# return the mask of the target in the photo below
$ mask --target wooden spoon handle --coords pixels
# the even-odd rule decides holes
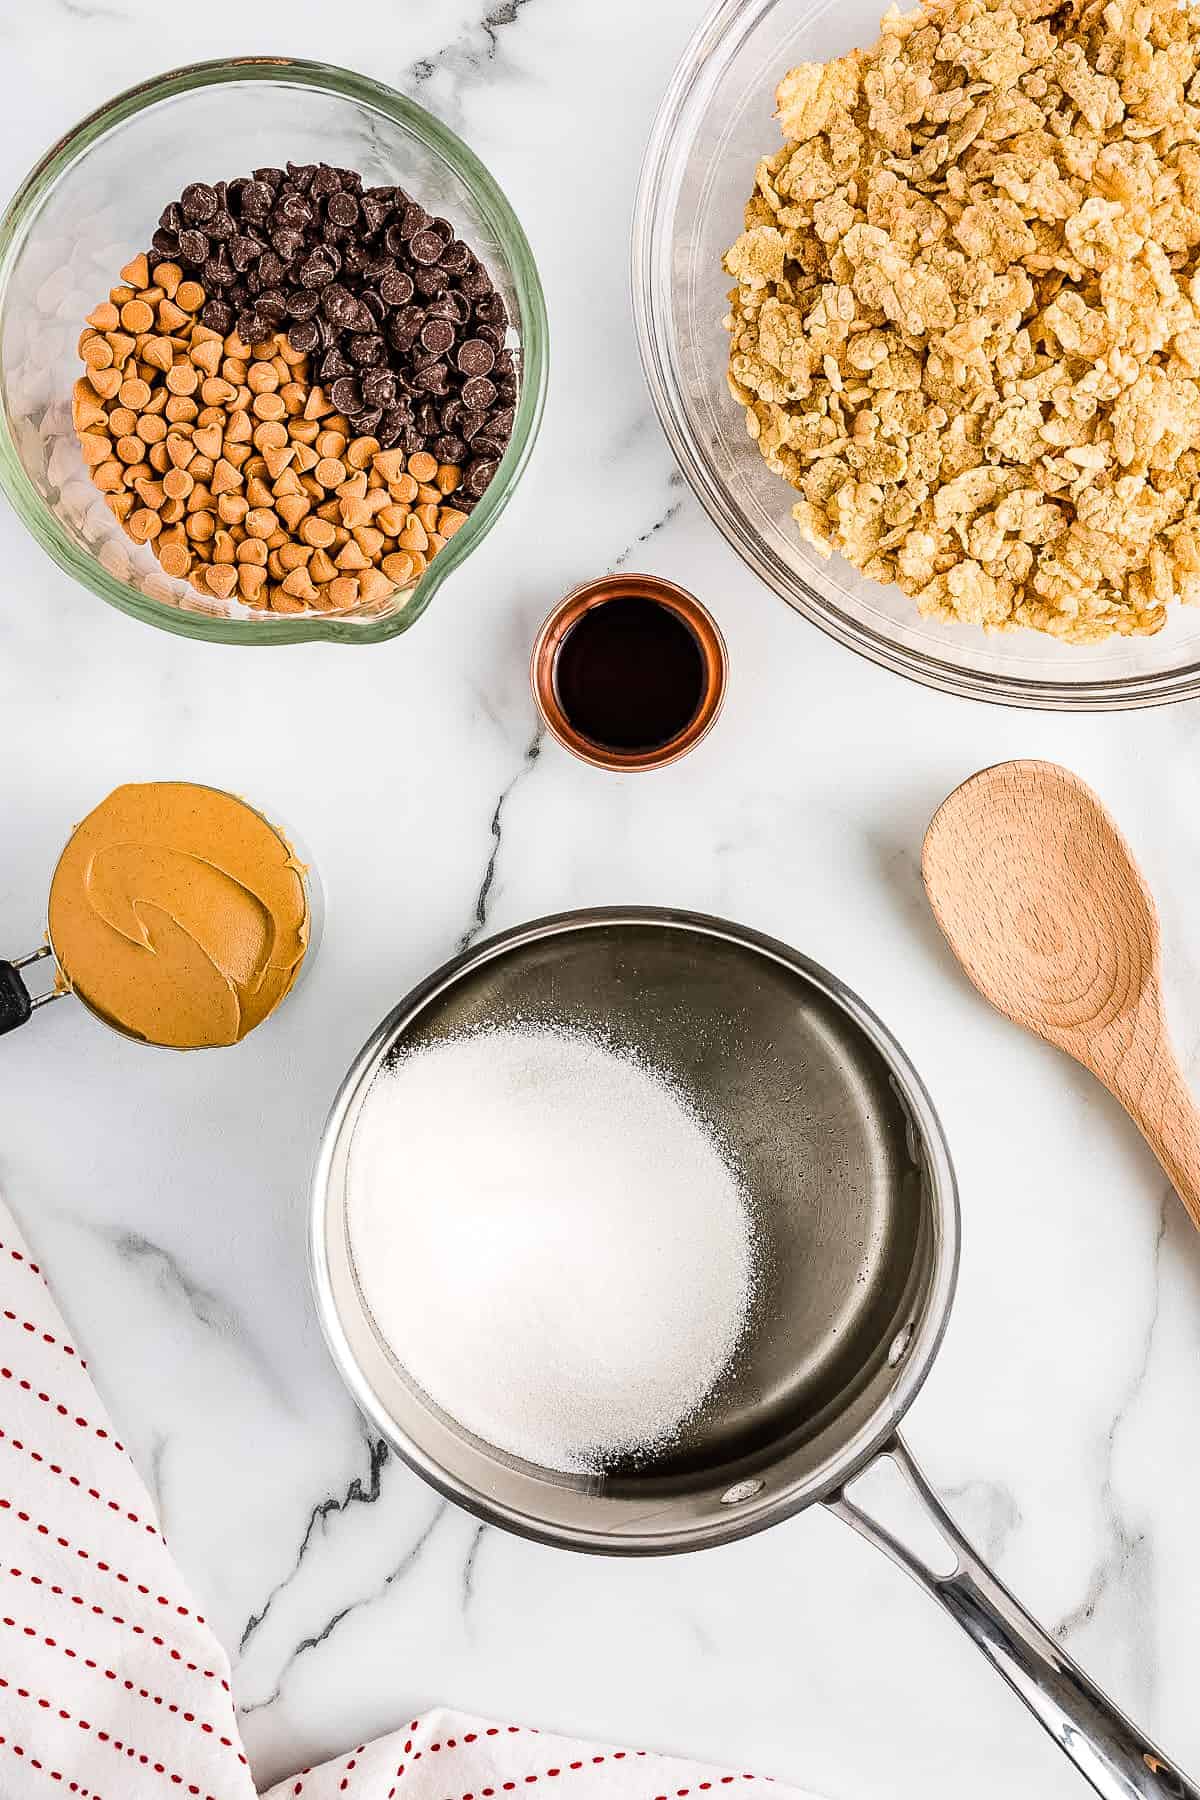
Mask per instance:
[[[1111,1087],[1155,1154],[1195,1224],[1200,1229],[1200,1110],[1167,1043],[1162,1039],[1151,1057],[1140,1063],[1136,1081],[1120,1080]]]

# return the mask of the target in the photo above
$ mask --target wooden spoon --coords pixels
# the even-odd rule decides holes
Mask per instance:
[[[1200,1227],[1200,1114],[1169,1044],[1161,993],[1160,933],[1154,900],[1126,842],[1094,793],[1073,773],[1051,762],[1020,760],[985,769],[954,790],[933,818],[924,841],[922,867],[926,889],[939,925],[972,982],[1002,1014],[1065,1051],[1093,1073],[1123,1105],[1156,1155],[1196,1225]]]

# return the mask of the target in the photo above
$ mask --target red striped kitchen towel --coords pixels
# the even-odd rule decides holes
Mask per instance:
[[[226,1654],[194,1604],[161,1534],[150,1497],[113,1429],[36,1264],[0,1201],[0,1800],[254,1800],[254,1783],[238,1732]],[[675,1800],[755,1785],[755,1778],[640,1752],[600,1747],[438,1710],[369,1745],[274,1785],[268,1800],[500,1800],[535,1787],[575,1800],[622,1794],[633,1800]]]

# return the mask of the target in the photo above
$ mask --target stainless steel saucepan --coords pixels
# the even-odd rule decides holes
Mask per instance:
[[[819,1500],[885,1552],[953,1616],[1105,1800],[1200,1800],[1200,1791],[1153,1746],[1032,1619],[962,1538],[897,1434],[942,1339],[955,1285],[960,1221],[954,1175],[939,1119],[905,1052],[871,1011],[833,976],[782,944],[718,919],[644,907],[571,913],[538,921],[478,945],[430,977],[387,1017],[348,1073],[327,1124],[316,1171],[311,1222],[312,1273],[319,1311],[333,1355],[365,1416],[400,1455],[438,1490],[487,1521],[551,1545],[611,1554],[675,1553],[738,1539]],[[530,1019],[603,1029],[679,1075],[739,1153],[752,1197],[763,1269],[745,1342],[729,1378],[667,1453],[597,1478],[566,1475],[525,1463],[478,1439],[438,1408],[387,1351],[361,1296],[346,1233],[347,1151],[366,1091],[389,1055],[463,1029]],[[856,1489],[867,1468],[887,1458],[900,1469],[920,1509],[868,1502]]]

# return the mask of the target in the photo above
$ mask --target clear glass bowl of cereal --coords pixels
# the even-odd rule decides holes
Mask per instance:
[[[656,411],[678,462],[705,509],[738,554],[788,604],[839,642],[889,669],[942,691],[1003,704],[1065,710],[1108,710],[1156,704],[1200,695],[1200,608],[1172,603],[1163,628],[1153,636],[1114,638],[1091,644],[1064,643],[1030,629],[987,634],[981,627],[922,618],[907,594],[868,579],[837,554],[826,562],[802,540],[791,515],[795,492],[766,466],[747,432],[743,409],[731,396],[725,378],[729,339],[722,326],[731,282],[721,266],[722,255],[740,234],[758,160],[783,144],[775,110],[775,87],[796,63],[824,61],[876,41],[885,0],[718,0],[684,52],[665,93],[646,151],[633,223],[632,272],[634,307],[643,367]]]
[[[521,226],[495,180],[466,145],[422,108],[374,80],[350,71],[286,58],[245,58],[194,65],[158,77],[116,97],[53,146],[29,174],[0,221],[0,483],[28,529],[62,568],[120,611],[178,634],[232,643],[379,642],[408,629],[498,520],[526,465],[541,421],[547,381],[548,334],[544,300],[533,256]],[[151,242],[164,208],[190,184],[228,180],[286,164],[323,163],[358,172],[367,188],[396,187],[426,208],[434,226],[462,240],[484,265],[503,304],[497,311],[515,385],[510,436],[472,510],[431,546],[436,553],[410,557],[408,580],[364,583],[367,593],[344,607],[330,607],[330,583],[317,583],[321,610],[304,599],[278,614],[251,588],[234,585],[228,596],[168,572],[191,558],[174,551],[164,567],[148,543],[131,536],[91,477],[77,435],[81,332],[96,332],[84,322]],[[251,385],[273,432],[281,429],[271,410],[295,372],[276,360],[281,380],[263,369]],[[131,399],[135,413],[156,375],[144,362],[110,408]],[[433,472],[418,468],[421,482],[387,466],[414,494],[414,510],[438,492]],[[164,471],[147,467],[145,474],[161,489]],[[337,558],[339,544],[307,547]],[[373,545],[376,519],[362,521]],[[348,463],[343,472],[352,485],[359,471]],[[305,444],[296,456],[321,458]]]

